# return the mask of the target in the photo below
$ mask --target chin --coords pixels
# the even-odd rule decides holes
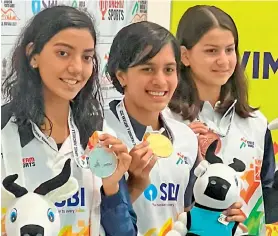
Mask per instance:
[[[159,113],[165,109],[167,105],[166,103],[162,103],[158,104],[149,104],[148,109],[149,110],[153,112],[157,112]]]
[[[228,82],[229,78],[218,78],[218,79],[213,81],[216,86],[222,86],[226,84]]]
[[[73,101],[71,100],[75,99],[75,97],[79,94],[62,94],[61,93],[60,98],[66,101]]]

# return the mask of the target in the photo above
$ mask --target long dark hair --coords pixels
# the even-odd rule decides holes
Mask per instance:
[[[15,116],[17,125],[20,129],[30,125],[30,120],[35,123],[39,127],[43,125],[45,116],[44,109],[44,98],[42,92],[42,81],[38,71],[30,66],[30,62],[33,55],[40,53],[47,42],[60,31],[70,27],[77,28],[85,28],[89,30],[96,45],[96,34],[92,17],[88,14],[68,6],[56,6],[45,9],[34,16],[23,30],[14,49],[12,56],[11,68],[3,84],[2,90],[5,97],[10,103],[11,113]],[[93,59],[94,63],[93,73],[84,87],[73,100],[71,104],[74,120],[79,131],[82,146],[85,147],[89,137],[93,131],[102,129],[102,106],[99,104],[102,99],[98,74],[99,66],[97,57],[95,54]],[[33,49],[30,55],[26,55],[26,47],[31,41],[33,44]]]
[[[106,71],[108,77],[112,80],[113,84],[119,92],[123,94],[124,90],[121,85],[116,76],[116,72],[119,70],[126,72],[130,67],[134,67],[138,65],[142,65],[157,55],[157,54],[166,44],[171,43],[174,52],[175,58],[177,65],[177,71],[179,71],[180,61],[180,48],[178,43],[174,36],[165,28],[155,23],[151,22],[142,21],[128,25],[120,30],[115,37],[111,46]]]
[[[248,90],[247,79],[241,66],[238,47],[239,41],[237,28],[232,18],[222,10],[214,6],[201,5],[197,5],[190,8],[185,12],[180,20],[177,31],[177,39],[181,45],[186,47],[188,50],[192,49],[208,31],[215,27],[219,27],[231,31],[234,37],[237,62],[234,72],[226,84],[221,87],[220,99],[221,105],[216,109],[220,114],[224,114],[234,101],[237,98],[237,102],[235,106],[235,110],[238,115],[243,118],[251,117],[251,113],[257,109],[249,106],[248,101]],[[181,64],[180,82],[169,104],[170,109],[175,112],[182,115],[183,119],[193,121],[197,116],[202,107],[202,102],[199,97],[198,91],[192,76],[190,67],[187,67]]]

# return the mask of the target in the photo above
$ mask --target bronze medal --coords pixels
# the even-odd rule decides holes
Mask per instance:
[[[199,138],[199,145],[202,156],[204,157],[209,146],[216,140],[218,140],[218,142],[215,155],[216,154],[220,151],[221,147],[221,141],[219,135],[213,132],[214,131],[210,131],[204,135],[202,135],[202,138]]]

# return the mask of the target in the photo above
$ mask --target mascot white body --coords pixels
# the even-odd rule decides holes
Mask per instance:
[[[71,172],[70,159],[66,161],[61,173],[52,179],[38,186],[34,192],[29,192],[24,188],[15,183],[18,176],[17,174],[7,176],[3,181],[2,192],[2,203],[5,202],[9,207],[6,213],[5,220],[6,236],[58,236],[60,229],[60,219],[58,210],[54,203],[68,199],[78,191],[78,185],[77,180],[71,177]]]

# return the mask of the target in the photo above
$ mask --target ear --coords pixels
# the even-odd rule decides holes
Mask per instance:
[[[223,163],[222,159],[215,155],[216,147],[217,149],[218,140],[216,140],[212,142],[208,148],[206,152],[205,158],[210,164],[219,163]]]
[[[240,160],[236,158],[234,158],[233,161],[233,163],[229,164],[230,167],[234,169],[234,170],[238,172],[242,172],[246,169],[246,165]]]
[[[74,195],[78,191],[79,187],[78,182],[74,177],[70,177],[68,181],[63,185],[61,187],[57,188],[54,190],[45,195],[48,199],[54,203],[56,202],[60,202],[66,200]]]
[[[18,177],[18,175],[16,174],[12,175],[10,175],[4,178],[3,182],[2,183],[4,188],[11,193],[17,198],[18,198],[28,193],[27,189],[23,187],[22,187],[16,183],[15,182]]]
[[[189,57],[188,56],[189,53],[188,48],[187,50],[185,46],[181,46],[180,48],[181,52],[181,59],[182,63],[186,66],[189,66],[190,65],[189,61]]]
[[[31,67],[36,68],[38,67],[39,56],[40,55],[36,54],[34,55],[33,55],[31,59],[30,64]],[[34,44],[35,43],[31,42],[26,46],[26,55],[29,56],[30,56],[34,48]]]
[[[124,72],[119,70],[116,72],[116,76],[118,80],[122,87],[123,88],[125,87],[127,83],[127,79],[126,72]]]
[[[195,167],[194,174],[197,178],[203,175],[206,171],[209,165],[208,161],[204,160],[202,160],[196,168]]]

